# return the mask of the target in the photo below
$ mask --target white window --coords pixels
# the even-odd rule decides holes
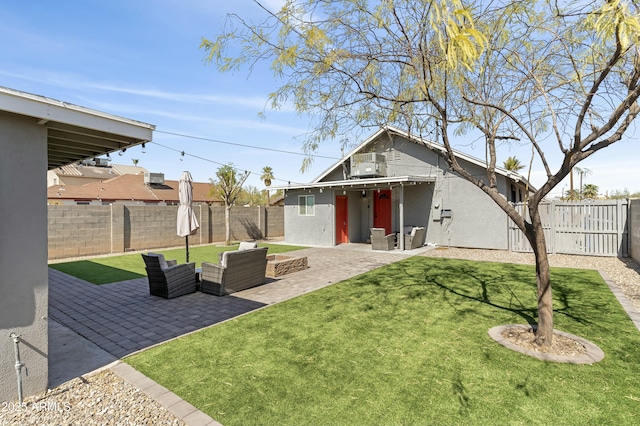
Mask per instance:
[[[299,216],[314,216],[315,199],[313,195],[302,195],[298,197],[298,212]]]

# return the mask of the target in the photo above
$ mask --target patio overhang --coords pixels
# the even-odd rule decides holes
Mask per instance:
[[[315,182],[303,184],[292,184],[284,186],[272,187],[273,190],[289,190],[336,189],[360,191],[364,190],[387,189],[391,189],[395,187],[401,187],[410,186],[427,183],[433,183],[437,180],[436,176],[396,176],[392,177],[366,178],[321,182]]]
[[[117,116],[44,97],[6,88],[0,86],[0,110],[32,119],[40,125],[47,128],[48,170],[107,153],[115,152],[152,140],[153,125]]]

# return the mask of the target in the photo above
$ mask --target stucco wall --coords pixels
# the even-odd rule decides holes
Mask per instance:
[[[427,241],[448,246],[471,248],[500,249],[504,250],[508,249],[508,219],[506,213],[487,195],[468,181],[451,173],[445,173],[441,180],[437,181],[434,198],[441,202],[441,209],[450,209],[453,217],[436,220],[437,214],[433,217],[428,230]],[[503,184],[505,179],[500,179]]]
[[[367,147],[367,151],[373,151],[384,154],[386,158],[388,177],[403,176],[430,176],[436,179],[435,183],[422,183],[392,188],[392,232],[399,232],[401,224],[399,210],[401,198],[403,206],[404,226],[423,226],[427,228],[426,242],[435,244],[474,248],[508,249],[507,215],[484,192],[461,177],[449,172],[446,162],[435,152],[426,147],[397,136],[390,140],[385,135]],[[316,188],[310,192],[316,195],[316,217],[300,217],[297,213],[297,195],[309,194],[308,190],[288,191],[285,210],[285,240],[292,243],[330,246],[335,245],[335,212],[332,207],[335,201],[336,191],[326,191],[322,195]],[[349,237],[350,242],[366,242],[373,222],[373,193],[366,189],[363,197],[362,190],[347,190],[348,197]],[[342,167],[338,167],[321,180],[326,182],[344,179]],[[485,176],[485,169],[468,162],[465,166],[473,174],[481,178]],[[506,197],[509,190],[506,177],[498,176],[498,190]],[[454,215],[449,219],[440,219],[441,209],[449,209]]]
[[[637,262],[640,262],[640,199],[630,200],[629,209],[629,219],[628,223],[629,241],[629,256]]]
[[[284,214],[285,221],[284,226],[284,233],[286,242],[293,244],[331,246],[335,244],[334,213],[335,192],[332,190],[325,190],[322,192],[313,189],[312,193],[305,191],[287,191],[285,199]],[[301,195],[314,195],[315,201],[315,212],[313,216],[300,216],[298,213],[298,197]]]
[[[0,212],[0,302],[0,402],[16,400],[18,393],[13,342],[9,335],[13,332],[20,335],[21,342],[19,347],[21,360],[28,370],[28,375],[22,370],[23,395],[29,395],[46,390],[48,379],[48,334],[47,329],[48,299],[47,252],[47,232],[46,187],[47,153],[46,129],[33,121],[0,112]]]
[[[114,204],[104,206],[70,205],[48,205],[48,259],[60,259],[72,257],[125,252],[131,250],[141,250],[184,245],[184,238],[176,235],[177,206],[154,206],[150,205],[132,206]],[[233,207],[231,211],[231,239],[236,240],[244,240],[268,237],[279,237],[284,235],[283,214],[283,206],[271,207]],[[193,245],[225,241],[224,207],[201,205],[195,205],[194,209],[201,228],[195,234],[189,237],[189,243]]]

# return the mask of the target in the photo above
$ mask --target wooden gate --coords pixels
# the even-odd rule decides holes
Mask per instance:
[[[540,213],[546,240],[548,253],[628,257],[628,229],[627,225],[628,209],[628,200],[612,200],[608,201],[576,202],[555,201],[540,204]],[[520,252],[532,252],[531,246],[520,229],[509,219],[509,244],[510,250]],[[516,209],[522,214],[525,210],[525,204],[516,204]]]

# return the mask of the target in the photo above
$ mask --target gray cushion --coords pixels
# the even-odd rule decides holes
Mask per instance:
[[[149,256],[153,256],[158,258],[161,269],[163,269],[163,270],[168,268],[168,265],[165,259],[163,254],[149,252],[148,255]]]

